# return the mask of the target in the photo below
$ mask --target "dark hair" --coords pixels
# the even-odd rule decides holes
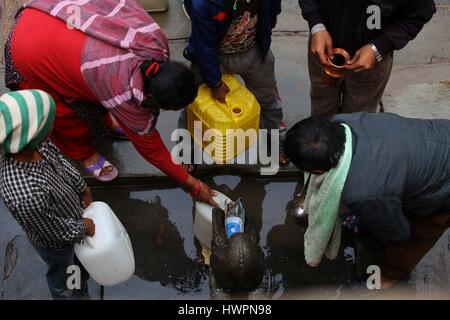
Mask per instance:
[[[171,110],[179,110],[184,108],[193,102],[197,95],[198,91],[198,85],[196,82],[194,74],[187,66],[182,63],[173,61],[161,62],[147,61],[147,60],[142,63],[141,70],[144,81],[144,89],[145,95],[151,95],[162,109]]]
[[[311,172],[316,170],[327,171],[337,166],[341,156],[344,152],[345,140],[345,128],[338,122],[317,118],[309,118],[299,122],[288,131],[284,145],[285,154],[295,166],[304,171]]]

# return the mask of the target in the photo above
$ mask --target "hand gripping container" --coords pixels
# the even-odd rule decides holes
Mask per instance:
[[[235,76],[228,74],[222,76],[222,81],[227,84],[230,90],[226,97],[226,105],[212,98],[210,90],[205,83],[200,86],[198,95],[194,102],[188,108],[188,128],[193,139],[218,163],[225,163],[230,160],[235,158],[242,152],[248,149],[257,141],[259,129],[260,117],[260,107],[256,99],[250,91],[237,80]],[[236,129],[241,129],[245,132],[249,129],[253,129],[255,134],[247,136],[251,138],[245,138],[245,143],[237,143]],[[203,134],[209,129],[217,129],[217,133],[211,141],[203,141]],[[199,125],[195,126],[195,121],[201,121],[201,130]],[[212,144],[213,148],[208,145]]]
[[[204,248],[211,249],[212,233],[212,217],[213,207],[203,202],[195,201],[195,212],[193,228],[196,237]],[[221,193],[215,190],[216,194],[214,199],[218,205],[222,210],[225,210],[225,201],[231,201],[228,197]]]
[[[130,239],[124,227],[108,205],[102,202],[93,202],[85,211],[83,217],[93,219],[95,226],[95,233],[93,237],[86,237],[82,244],[75,245],[75,253],[82,264],[93,279],[102,286],[112,286],[126,281],[134,274],[135,266],[135,261]]]

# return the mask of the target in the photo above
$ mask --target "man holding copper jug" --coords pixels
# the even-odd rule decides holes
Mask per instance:
[[[308,51],[308,63],[311,85],[311,116],[320,116],[329,118],[338,113],[348,113],[365,111],[370,112],[376,112],[390,76],[393,64],[393,51],[402,49],[409,41],[413,40],[437,10],[433,0],[419,0],[413,1],[395,0],[298,0],[303,16],[308,22],[311,33],[310,43]]]

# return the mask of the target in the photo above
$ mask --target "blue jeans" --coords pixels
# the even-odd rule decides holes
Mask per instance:
[[[33,244],[38,254],[48,266],[48,270],[46,274],[47,281],[50,292],[53,298],[57,300],[71,299],[80,297],[80,294],[87,294],[87,280],[89,279],[89,275],[77,258],[74,253],[74,246],[70,245],[62,248],[45,248],[35,244]],[[67,273],[68,266],[75,265],[80,266],[81,276],[81,286],[80,290],[70,290],[67,286],[67,278],[71,275]]]

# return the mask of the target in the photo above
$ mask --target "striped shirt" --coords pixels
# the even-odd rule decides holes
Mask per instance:
[[[33,244],[48,248],[61,248],[75,243],[79,243],[86,237],[86,228],[82,219],[83,207],[80,194],[86,189],[86,184],[76,169],[66,161],[53,143],[47,140],[37,148],[43,160],[29,163],[19,162],[7,155],[0,158],[0,195],[11,212]]]

